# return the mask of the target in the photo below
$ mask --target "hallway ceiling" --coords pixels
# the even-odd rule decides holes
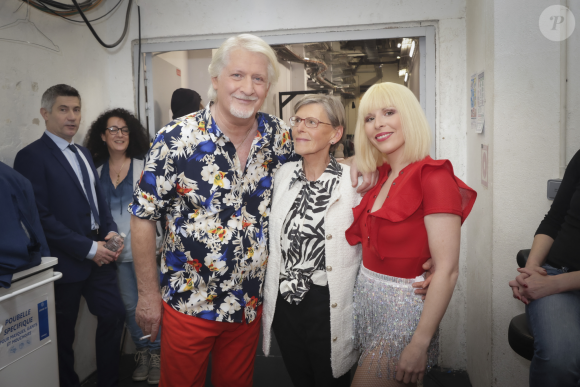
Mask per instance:
[[[409,53],[410,45],[414,38],[396,38],[392,39],[360,40],[333,42],[321,42],[298,45],[280,45],[272,46],[276,52],[280,61],[303,63],[308,79],[307,86],[312,89],[320,89],[324,88],[331,89],[336,93],[340,93],[345,99],[353,99],[383,78],[383,65],[398,64],[398,70],[403,70],[409,67],[410,58]],[[373,73],[376,75],[362,84],[358,83],[359,77],[355,76],[364,73]],[[303,52],[303,55],[297,51]]]

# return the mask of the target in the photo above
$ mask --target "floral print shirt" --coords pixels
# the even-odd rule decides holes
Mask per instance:
[[[262,302],[262,285],[264,280],[268,255],[267,234],[274,173],[284,162],[298,159],[294,153],[289,128],[279,118],[263,113],[257,113],[258,129],[252,143],[246,165],[242,169],[233,144],[217,126],[208,108],[173,121],[160,130],[147,156],[144,170],[129,207],[131,213],[140,218],[155,221],[166,215],[168,227],[163,246],[160,280],[162,297],[165,302],[179,312],[213,321],[236,322],[251,322],[256,318],[257,308]]]
[[[333,190],[338,186],[342,173],[342,169],[334,157],[330,154],[330,161],[324,172],[316,181],[308,181],[302,167],[302,162],[295,163],[296,167],[289,185],[289,190],[295,184],[300,184],[302,187],[284,220],[280,237],[282,260],[280,279],[280,293],[287,302],[298,304],[302,301],[313,283],[324,287],[327,283],[325,264],[325,217]]]

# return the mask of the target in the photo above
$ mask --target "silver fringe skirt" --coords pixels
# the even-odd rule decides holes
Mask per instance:
[[[359,368],[368,356],[372,357],[368,365],[368,372],[375,372],[377,377],[383,377],[387,379],[394,379],[396,374],[396,368],[402,351],[410,342],[419,321],[423,308],[423,302],[420,295],[415,295],[411,284],[424,278],[408,279],[388,276],[374,272],[361,265],[354,292],[354,348],[360,351]],[[427,371],[437,363],[439,353],[438,332],[431,341],[427,355]]]

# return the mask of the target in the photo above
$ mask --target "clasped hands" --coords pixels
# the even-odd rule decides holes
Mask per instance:
[[[547,275],[547,273],[545,269],[539,266],[531,266],[533,267],[518,268],[517,270],[520,274],[513,280],[509,282],[509,285],[512,289],[513,297],[518,299],[527,305],[532,301],[558,292],[554,285],[556,285],[552,277]]]

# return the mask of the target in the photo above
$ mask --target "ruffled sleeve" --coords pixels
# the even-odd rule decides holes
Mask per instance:
[[[401,222],[410,217],[423,204],[424,215],[435,213],[451,213],[460,215],[463,223],[471,211],[475,201],[477,193],[454,175],[452,164],[449,160],[434,160],[430,156],[405,168],[398,182],[399,186],[396,190],[391,189],[388,200],[386,200],[381,209],[374,213],[376,217],[385,219],[394,222]]]

